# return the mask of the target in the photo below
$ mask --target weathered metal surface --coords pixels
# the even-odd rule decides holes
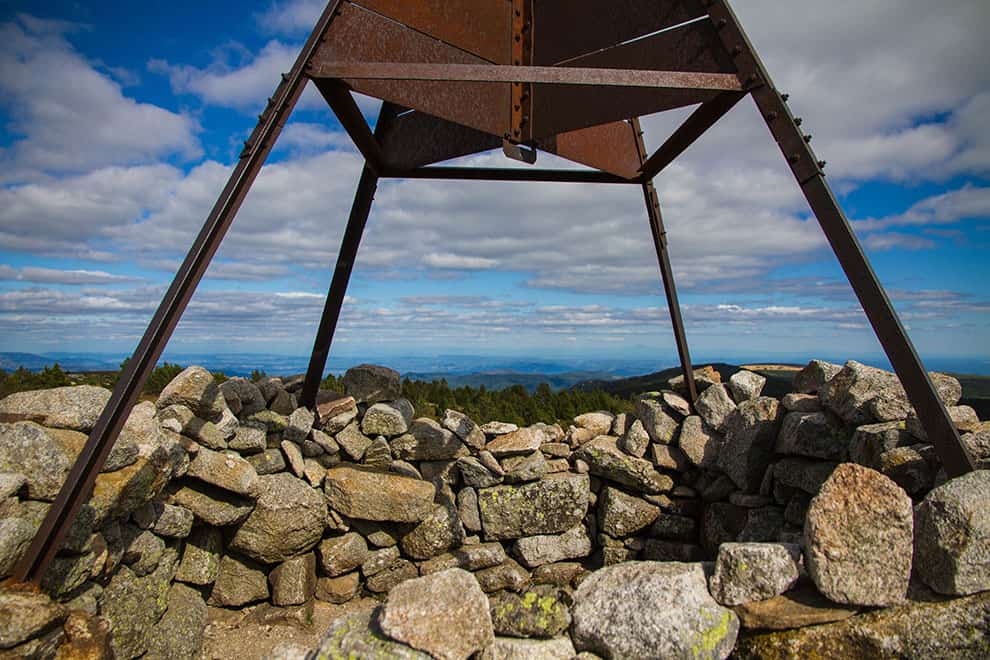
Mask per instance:
[[[806,139],[748,39],[733,11],[724,0],[713,0],[710,6],[710,14],[727,49],[735,52],[743,80],[753,87],[752,95],[771,132],[789,163],[813,212],[822,228],[862,307],[942,463],[949,478],[972,471],[975,466],[898,316],[863,251],[851,226],[834,196]]]
[[[716,97],[716,92],[673,89],[647,89],[619,88],[608,94],[583,88],[541,84],[534,86],[534,138],[704,102]],[[731,58],[719,41],[711,24],[705,20],[571,60],[564,66],[665,71],[681,71],[695,73],[735,73],[736,69]]]
[[[335,21],[332,38],[323,43],[313,58],[309,72],[317,71],[324,63],[371,62],[427,63],[440,64],[487,64],[483,59],[402,25],[375,13],[346,3]],[[345,80],[353,90],[500,136],[506,132],[509,125],[510,87],[508,83],[366,80]]]
[[[515,67],[527,67],[532,64],[533,41],[532,18],[533,0],[511,0],[511,64]],[[532,123],[531,119],[533,99],[533,86],[530,81],[510,80],[510,124],[505,138],[516,143],[527,142],[532,139]],[[518,160],[526,160],[525,155],[520,151]]]
[[[654,243],[677,350],[690,401],[693,405],[697,400],[697,391],[692,364],[670,259],[666,235],[658,194],[652,181],[648,180],[642,184],[649,222]],[[646,160],[646,149],[639,120],[632,120],[631,131],[635,144],[637,159],[641,165]]]
[[[109,400],[27,551],[15,567],[12,579],[19,581],[40,582],[84,502],[90,497],[95,481],[127,418],[174,329],[282,129],[304,88],[306,81],[304,66],[323,38],[334,18],[338,2],[332,1],[327,5],[289,73],[285,75],[251,135],[237,165],[180,267],[134,353],[123,369]]]
[[[700,0],[559,0],[536,0],[534,8],[534,28],[538,34],[534,52],[534,64],[552,65],[670,27],[706,15]]]
[[[352,0],[356,4],[389,17],[410,27],[496,64],[507,64],[510,60],[509,28],[510,24],[510,0]]]
[[[562,134],[537,141],[537,146],[541,149],[567,159],[628,179],[636,179],[641,162],[634,134],[628,122],[620,121]]]
[[[347,87],[342,82],[335,80],[318,79],[314,81],[317,87],[358,149],[364,157],[369,168],[376,173],[380,171],[384,164],[385,159],[380,145],[371,130]]]
[[[381,132],[379,137],[388,167],[395,169],[410,169],[480,152],[496,149],[502,144],[502,138],[421,112],[411,111],[400,115]]]
[[[733,107],[746,94],[740,93],[726,92],[703,104],[688,117],[682,125],[678,127],[653,155],[643,163],[641,171],[643,177],[650,180],[671,163]]]
[[[374,63],[324,63],[312,67],[310,74],[314,79],[337,78],[353,80],[504,82],[512,82],[603,87],[631,87],[741,91],[743,87],[735,74],[677,71],[659,71],[636,69],[494,65],[448,64]]]

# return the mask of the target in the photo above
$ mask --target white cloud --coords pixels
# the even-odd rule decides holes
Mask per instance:
[[[275,0],[268,9],[255,15],[256,21],[260,29],[264,32],[283,34],[299,34],[311,31],[327,3],[322,0],[287,0],[283,1]]]
[[[65,38],[66,25],[20,16],[17,20],[0,25],[0,105],[5,105],[10,118],[9,131],[21,137],[0,156],[0,163],[5,171],[0,181],[14,181],[37,176],[38,171],[55,173],[78,172],[106,166],[145,163],[175,154],[185,158],[199,157],[201,150],[196,134],[200,128],[193,119],[150,104],[138,102],[124,95],[118,83],[98,70],[72,47]]]
[[[97,271],[74,269],[65,270],[40,267],[32,267],[14,268],[7,265],[0,265],[0,280],[4,280],[45,284],[84,285],[115,284],[137,281],[135,277],[112,274],[104,271]]]

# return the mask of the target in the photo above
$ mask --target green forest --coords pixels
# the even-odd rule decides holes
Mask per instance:
[[[523,425],[539,422],[565,424],[581,413],[596,410],[607,410],[615,413],[630,412],[634,406],[630,400],[598,390],[588,391],[565,390],[553,391],[547,383],[540,384],[531,395],[521,384],[498,390],[491,390],[484,387],[452,387],[443,379],[430,382],[405,379],[402,384],[402,393],[413,405],[418,416],[440,419],[448,408],[463,412],[480,423],[495,420]],[[38,373],[21,368],[9,373],[0,369],[0,399],[14,392],[82,384],[91,384],[111,388],[116,384],[120,372],[96,372],[84,374],[67,374],[57,363]],[[156,396],[184,367],[166,362],[155,368],[149,378],[144,391],[145,396]],[[322,389],[344,392],[339,378],[329,375],[321,384]],[[254,382],[266,377],[265,372],[255,371],[250,377]],[[215,373],[214,377],[219,383],[227,379],[223,373]]]

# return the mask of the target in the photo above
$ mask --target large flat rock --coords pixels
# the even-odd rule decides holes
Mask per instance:
[[[557,534],[571,529],[582,520],[587,510],[590,491],[588,476],[562,473],[551,475],[539,481],[520,485],[504,485],[479,489],[478,496],[483,531],[486,537],[493,540],[512,539],[539,534]]]
[[[332,509],[348,517],[374,521],[419,522],[432,513],[436,489],[432,483],[395,474],[378,472],[351,466],[340,466],[328,470],[325,485],[326,494]]]

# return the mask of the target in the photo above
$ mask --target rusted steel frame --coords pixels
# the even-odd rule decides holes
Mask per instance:
[[[353,80],[390,80],[522,83],[688,89],[727,91],[742,91],[742,86],[734,73],[719,73],[576,67],[528,66],[461,64],[431,64],[391,62],[323,63],[313,66],[310,75],[315,78],[335,78]]]
[[[641,176],[648,180],[653,178],[687,149],[745,96],[744,93],[726,92],[705,103],[695,110],[641,166]]]
[[[532,64],[533,52],[533,31],[532,26],[533,0],[511,0],[511,15],[510,62],[513,68],[527,68]],[[513,79],[505,82],[511,82],[510,93],[510,124],[505,139],[514,143],[529,143],[532,139],[532,126],[533,86],[531,81]],[[507,144],[503,151],[511,157],[528,162],[535,162],[536,156],[535,151],[526,152],[510,148]]]
[[[434,167],[430,166],[407,170],[395,169],[386,169],[382,174],[383,178],[462,180],[511,181],[562,182],[572,183],[616,183],[623,184],[638,183],[637,179],[626,179],[603,171],[490,168],[450,167]]]
[[[693,405],[697,400],[697,389],[688,345],[667,244],[667,236],[664,225],[658,195],[652,180],[646,180],[642,185],[650,226],[655,248],[679,358],[690,400]],[[641,161],[645,160],[647,154],[640,124],[637,118],[630,122],[635,137],[638,153]]]
[[[325,79],[315,79],[315,84],[343,127],[365,159],[367,166],[376,174],[384,168],[385,159],[380,143],[372,132],[347,86],[339,80]]]
[[[372,206],[380,175],[366,163],[362,170],[336,263],[334,272],[317,332],[300,399],[300,405],[315,410],[319,388],[323,375],[358,250]],[[387,102],[383,105],[375,130],[375,138],[380,137],[396,117],[398,108],[393,104]]]
[[[947,410],[922,363],[895,310],[871,266],[851,226],[824,177],[821,167],[782,96],[776,89],[732,10],[724,0],[710,2],[709,12],[728,51],[737,53],[742,80],[751,87],[755,102],[799,183],[804,194],[910,400],[949,477],[959,476],[975,469],[973,458],[963,444]]]
[[[248,141],[237,165],[171,284],[135,352],[125,366],[108,402],[27,551],[16,566],[12,578],[19,581],[40,582],[84,502],[90,495],[97,477],[143,387],[247,193],[273,146],[275,141],[302,92],[306,81],[304,67],[328,29],[340,0],[329,2],[289,73],[285,75]]]

